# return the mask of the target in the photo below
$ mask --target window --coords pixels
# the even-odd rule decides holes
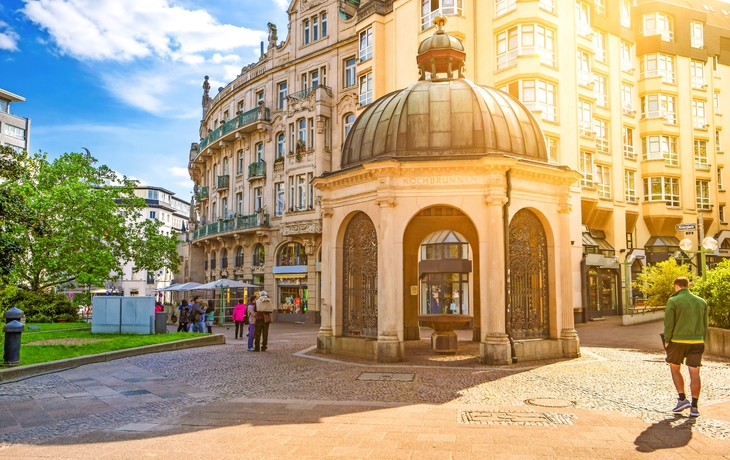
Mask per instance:
[[[606,6],[605,4],[606,0],[594,0],[594,9],[597,15],[606,16]]]
[[[311,88],[315,88],[319,86],[319,72],[320,71],[316,70],[310,73],[310,76]]]
[[[553,30],[537,24],[523,24],[500,33],[496,35],[497,51],[497,70],[516,65],[516,59],[518,55],[540,55],[540,63],[550,66],[555,66],[555,47],[554,38],[555,34]]]
[[[704,75],[704,63],[700,61],[691,60],[691,78],[692,88],[697,89],[704,89],[705,84]]]
[[[631,10],[630,12],[631,4],[631,0],[620,0],[620,22],[621,26],[628,28],[632,27],[631,26]]]
[[[228,207],[227,198],[222,198],[221,203],[221,216],[225,219],[229,217],[228,214]]]
[[[343,78],[344,86],[342,87],[347,88],[356,85],[356,60],[354,57],[348,59],[344,61],[344,80]]]
[[[715,130],[715,140],[716,152],[720,153],[721,151],[722,153],[721,142],[720,130]]]
[[[672,18],[666,14],[656,12],[658,13],[649,13],[643,15],[643,36],[661,35],[663,41],[674,42]]]
[[[588,37],[592,32],[590,24],[590,6],[582,2],[576,2],[576,32],[581,36]]]
[[[462,4],[462,0],[421,0],[422,4],[422,30],[425,30],[433,26],[433,20],[438,16],[452,16],[456,15],[461,16],[463,13]],[[513,5],[512,9],[514,9],[515,0],[497,0],[497,9],[500,8],[499,3],[512,3]]]
[[[629,203],[637,203],[636,188],[636,175],[635,171],[625,170],[624,179],[625,201]]]
[[[307,145],[310,150],[314,149],[314,118],[309,118],[308,120],[309,134],[308,139],[308,143]]]
[[[523,80],[511,83],[507,86],[500,89],[516,97],[532,112],[538,112],[543,120],[553,121],[557,121],[557,112],[555,92],[555,85],[539,80]]]
[[[215,270],[217,268],[216,263],[216,253],[215,251],[211,251],[210,256],[210,266],[211,270]]]
[[[261,142],[255,144],[255,155],[254,162],[259,163],[264,161],[264,144]]]
[[[288,203],[290,211],[294,211],[295,201],[295,178],[292,176],[288,178],[289,180],[289,198]]]
[[[579,134],[582,136],[592,137],[593,128],[592,125],[592,104],[585,101],[579,100],[578,107],[578,122]]]
[[[370,104],[372,101],[372,72],[370,72],[359,77],[359,100],[360,106],[364,106]]]
[[[662,81],[667,83],[674,84],[675,82],[674,57],[663,54],[648,54],[643,57],[640,62],[641,66],[641,78],[649,78],[658,76],[662,76]]]
[[[661,177],[652,177],[643,179],[644,187],[644,200],[648,202],[666,202],[667,206],[678,207],[680,206],[679,190],[679,178]]]
[[[319,39],[319,18],[315,16],[312,20],[312,41],[315,41]]]
[[[719,219],[721,223],[727,223],[726,219],[725,218],[725,207],[726,206],[722,205],[720,206],[719,207]]]
[[[591,153],[586,151],[580,151],[580,172],[582,175],[581,182],[581,186],[585,188],[594,188],[594,180],[593,157]]]
[[[305,19],[303,23],[303,40],[305,45],[306,45],[310,43],[310,28],[311,28],[309,19]]]
[[[294,123],[290,123],[289,126],[289,143],[290,153],[292,153],[295,148],[296,144],[295,139],[295,127]]]
[[[298,126],[297,147],[303,143],[304,146],[306,146],[307,131],[306,128],[306,121],[303,117],[297,121]]]
[[[676,120],[675,97],[663,94],[652,94],[642,97],[642,118],[664,118],[665,123],[676,124]]]
[[[588,86],[591,82],[593,80],[591,75],[590,68],[590,63],[588,53],[579,50],[577,53],[577,74],[578,84],[582,86]]]
[[[596,149],[598,153],[609,154],[609,143],[608,122],[604,120],[598,119],[594,119],[594,130],[596,137]]]
[[[314,177],[312,172],[311,172],[307,174],[307,184],[308,188],[307,191],[307,203],[310,209],[313,209],[314,205],[314,188],[312,182]]]
[[[331,149],[331,136],[330,117],[322,117],[322,123],[324,130],[323,136],[324,142],[324,148],[327,150]]]
[[[631,72],[633,68],[632,61],[631,44],[623,40],[622,39],[620,46],[620,54],[621,70],[627,72]]]
[[[258,212],[263,209],[263,191],[262,187],[257,187],[255,188],[254,189],[254,201],[253,205],[255,211]]]
[[[720,95],[718,92],[714,92],[713,95],[713,100],[714,110],[715,114],[721,114],[720,107]]]
[[[235,253],[234,266],[235,268],[239,268],[243,267],[244,263],[244,252],[242,247],[238,246]]]
[[[0,101],[0,112],[5,113],[9,113],[9,106],[8,102],[1,100]]]
[[[307,265],[308,259],[305,248],[303,245],[297,242],[289,242],[279,250],[277,257],[277,266],[296,266]]]
[[[625,126],[624,125],[622,134],[623,142],[623,150],[624,158],[630,159],[634,160],[636,156],[635,154],[633,138],[633,128]]]
[[[327,14],[328,13],[324,12],[321,15],[321,36],[322,38],[327,37],[328,33],[327,28]]]
[[[548,154],[548,158],[551,163],[558,163],[558,139],[551,137],[547,136],[545,137],[546,141]]]
[[[717,78],[718,76],[719,78],[718,68],[719,60],[719,56],[715,55],[712,59],[713,65],[713,76]]]
[[[279,110],[283,109],[284,107],[287,96],[287,82],[280,82],[278,85],[278,97],[277,106]]]
[[[228,159],[229,158],[225,157],[224,158],[222,162],[222,175],[227,175],[229,174]]]
[[[709,192],[709,181],[696,181],[696,193],[697,209],[707,211],[711,210]]]
[[[265,263],[265,249],[262,243],[257,243],[254,247],[252,252],[253,258],[252,262],[254,266],[263,266]]]
[[[373,41],[372,34],[372,27],[371,27],[360,33],[359,48],[359,58],[360,62],[364,62],[372,58]]]
[[[26,136],[26,133],[25,129],[13,126],[6,123],[4,123],[5,129],[4,131],[5,135],[21,140],[25,140]]]
[[[605,76],[598,74],[593,74],[594,88],[594,92],[596,99],[596,105],[604,108],[608,107],[607,80]]]
[[[262,91],[259,91],[256,93],[257,105],[264,102],[265,97],[265,93],[262,89]]]
[[[667,165],[678,166],[677,138],[672,136],[658,135],[654,136],[642,137],[642,142],[643,160],[659,160],[663,159]]]
[[[703,48],[704,44],[703,29],[703,23],[695,21],[691,21],[690,25],[691,45],[694,48]]]
[[[633,110],[633,87],[627,84],[622,83],[621,87],[622,103],[622,111],[624,115],[633,116],[636,114]]]
[[[306,197],[307,193],[306,180],[306,175],[301,174],[296,176],[296,206],[297,210],[302,210],[306,209]]]
[[[244,155],[243,150],[239,150],[237,153],[237,174],[241,174],[243,173],[244,161]]]
[[[244,112],[244,110],[245,104],[243,100],[238,102],[238,112],[240,113]]]
[[[239,216],[243,214],[243,194],[244,193],[240,192],[236,194],[236,212]]]
[[[722,191],[724,190],[723,181],[723,168],[718,166],[717,171],[717,184],[718,190]]]
[[[157,217],[156,215],[156,211],[150,211],[149,214],[149,218],[152,219],[156,219]]]
[[[309,89],[308,82],[308,75],[309,74],[305,73],[301,75],[301,90],[303,91]]]
[[[693,125],[695,129],[707,129],[705,107],[705,102],[698,100],[692,100],[692,107]]]
[[[594,60],[601,62],[606,62],[606,34],[602,32],[594,31],[593,34],[593,40]]]
[[[542,9],[552,13],[555,9],[554,0],[539,0],[539,7]]]
[[[626,235],[626,245],[627,249],[633,249],[634,247],[634,240],[633,233],[629,232],[627,232]]]
[[[355,119],[355,115],[351,113],[344,116],[344,123],[343,142],[343,144],[353,126]]]
[[[285,153],[286,146],[285,145],[285,136],[283,132],[280,132],[277,136],[277,138],[276,159],[280,159],[284,157]]]
[[[708,158],[707,151],[707,142],[703,140],[694,140],[694,155],[695,169],[700,170],[709,170]]]
[[[512,11],[516,10],[516,0],[496,0],[495,5],[495,16],[498,17]],[[424,5],[432,2],[429,0],[423,0]]]
[[[610,199],[611,197],[610,170],[610,166],[600,165],[596,165],[596,186],[598,193],[599,198],[604,199]]]
[[[275,206],[275,216],[281,217],[283,214],[285,203],[285,199],[284,182],[279,182],[274,184]]]

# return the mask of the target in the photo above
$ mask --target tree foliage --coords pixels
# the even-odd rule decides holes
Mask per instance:
[[[713,269],[707,272],[705,280],[700,279],[696,281],[692,287],[693,292],[707,301],[709,310],[710,322],[711,326],[727,329],[730,329],[730,259],[725,259]]]
[[[0,146],[0,276],[8,275],[12,271],[16,257],[23,252],[23,247],[16,238],[17,230],[23,226],[32,226],[33,222],[26,206],[24,196],[18,193],[11,185],[28,177],[29,172],[29,159],[26,151],[18,152],[7,146]]]
[[[70,321],[76,321],[78,317],[78,309],[67,296],[61,293],[31,291],[22,289],[18,289],[14,286],[9,286],[0,291],[0,313],[4,321],[4,314],[7,309],[15,307],[23,311],[27,323],[49,323],[60,317],[65,318]]]
[[[97,166],[97,160],[88,154],[68,153],[51,162],[45,154],[36,154],[29,158],[30,173],[14,181],[5,184],[12,194],[24,197],[27,210],[33,224],[14,226],[13,240],[22,247],[22,252],[15,260],[15,265],[11,273],[11,280],[27,290],[38,291],[74,282],[83,285],[102,285],[114,273],[120,273],[125,263],[132,262],[137,271],[167,268],[176,272],[179,263],[176,249],[177,241],[175,235],[165,236],[160,233],[161,221],[142,219],[140,212],[146,205],[145,200],[135,195],[135,184],[125,177],[121,178],[105,165]]]
[[[642,271],[636,278],[632,286],[647,295],[646,305],[653,306],[664,306],[671,295],[675,292],[674,287],[674,280],[679,277],[685,276],[692,282],[693,276],[688,265],[678,265],[673,257],[667,260],[656,264],[652,266],[645,266]]]

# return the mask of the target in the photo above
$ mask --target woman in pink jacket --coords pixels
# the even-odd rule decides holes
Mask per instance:
[[[240,300],[232,311],[232,318],[235,323],[235,339],[243,339],[244,335],[245,329],[244,319],[246,318],[246,307]]]

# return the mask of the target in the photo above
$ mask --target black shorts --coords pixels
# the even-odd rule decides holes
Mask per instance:
[[[701,367],[701,360],[705,347],[704,343],[693,344],[670,342],[666,349],[667,357],[666,362],[673,364],[680,365],[684,363],[690,367]]]

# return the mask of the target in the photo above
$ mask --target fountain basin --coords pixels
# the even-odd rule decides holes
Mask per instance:
[[[418,316],[418,320],[422,322],[428,327],[433,329],[434,331],[431,337],[432,349],[435,353],[455,354],[458,348],[458,338],[454,330],[466,324],[473,318],[469,315],[451,314],[427,314]]]

